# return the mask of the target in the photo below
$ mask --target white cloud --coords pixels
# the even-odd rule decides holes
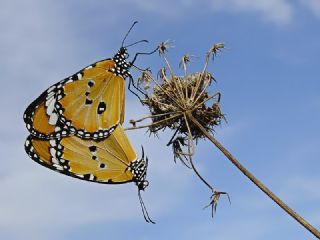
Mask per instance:
[[[265,20],[273,23],[277,25],[282,25],[290,23],[292,21],[294,12],[294,5],[287,0],[210,0],[198,1],[190,0],[186,1],[182,0],[174,1],[153,1],[139,0],[135,1],[121,0],[127,4],[132,4],[139,9],[145,12],[153,12],[153,13],[165,16],[172,17],[179,19],[189,11],[194,11],[194,9],[204,9],[204,11],[211,8],[215,11],[229,12],[234,14],[249,13],[253,13],[258,14],[258,16]]]
[[[177,20],[181,20],[187,13],[190,14],[196,9],[205,12],[210,8],[215,12],[226,12],[239,15],[244,14],[255,14],[258,18],[276,25],[287,25],[294,21],[294,14],[301,9],[300,5],[293,1],[285,0],[205,0],[199,1],[191,0],[187,0],[167,1],[169,0],[157,1],[138,0],[134,1],[122,0],[120,2],[138,9],[144,12],[176,19]],[[319,17],[320,15],[320,0],[300,0],[301,4],[306,6],[313,14]]]
[[[285,0],[211,0],[212,8],[217,11],[225,11],[235,13],[242,13],[240,12],[249,13],[256,13],[260,18],[260,16],[264,19],[278,25],[281,25],[290,23],[293,17],[294,10],[292,4]]]
[[[318,0],[300,0],[301,4],[305,5],[315,16],[320,17],[320,1]]]

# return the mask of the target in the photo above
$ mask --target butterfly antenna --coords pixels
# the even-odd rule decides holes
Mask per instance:
[[[155,224],[155,223],[150,217],[147,210],[145,205],[142,199],[141,192],[141,190],[138,190],[138,195],[142,211],[144,218],[147,223],[151,223]]]
[[[131,44],[124,46],[124,48],[127,48],[137,44],[143,42],[149,43],[149,41],[144,39],[145,40],[140,40]]]
[[[144,159],[144,149],[142,145],[141,144],[142,152],[142,159]]]
[[[121,46],[122,48],[127,37],[132,29],[138,22],[139,21],[134,21],[134,23],[133,23],[128,31],[125,36],[122,42]]]

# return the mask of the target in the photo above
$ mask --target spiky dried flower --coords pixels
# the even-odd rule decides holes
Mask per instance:
[[[143,103],[148,106],[153,117],[152,120],[153,124],[149,128],[151,132],[156,132],[163,129],[168,128],[175,130],[180,134],[187,136],[190,130],[194,140],[204,137],[203,133],[191,123],[188,125],[188,121],[186,118],[186,113],[191,114],[209,131],[213,131],[214,127],[220,124],[223,117],[219,105],[220,97],[220,93],[209,95],[206,89],[211,83],[213,79],[212,75],[208,71],[203,73],[196,73],[187,75],[183,77],[179,76],[174,76],[169,80],[166,75],[162,75],[162,84],[158,85],[153,88],[153,93],[147,98],[143,100]],[[214,101],[211,105],[205,104],[211,99]]]
[[[150,110],[152,122],[149,127],[150,132],[154,133],[167,128],[176,131],[175,135],[191,137],[192,141],[205,137],[202,131],[191,122],[187,116],[191,115],[198,120],[205,129],[210,132],[214,131],[214,128],[219,125],[224,118],[219,105],[221,94],[217,92],[211,95],[208,90],[214,80],[213,75],[207,71],[208,62],[211,55],[217,54],[217,48],[216,44],[210,49],[206,57],[205,64],[203,71],[189,74],[185,71],[184,76],[175,75],[166,57],[165,52],[168,48],[168,43],[161,43],[159,47],[159,52],[162,56],[167,66],[160,69],[158,73],[158,81],[153,78],[149,71],[144,71],[139,79],[142,82],[148,82],[153,81],[154,85],[152,93],[147,95],[143,102]],[[186,65],[190,60],[190,55],[184,55],[180,64],[186,69]],[[223,45],[219,44],[220,48]]]
[[[203,130],[213,133],[215,127],[221,124],[224,117],[219,105],[221,96],[220,92],[210,93],[209,88],[214,81],[213,74],[207,71],[208,64],[211,56],[215,55],[224,45],[220,44],[213,45],[206,55],[203,71],[187,74],[187,65],[190,61],[190,55],[184,55],[180,63],[184,70],[184,76],[175,75],[166,57],[165,53],[172,44],[168,41],[159,44],[159,54],[163,57],[166,67],[159,69],[157,80],[153,78],[149,70],[144,71],[139,79],[139,83],[147,83],[147,88],[150,88],[151,81],[154,84],[151,93],[146,94],[146,98],[142,100],[142,103],[149,108],[151,116],[134,121],[130,121],[135,128],[148,127],[150,132],[156,134],[160,131],[167,129],[175,131],[167,146],[172,146],[175,160],[180,159],[183,164],[194,170],[201,180],[212,190],[213,194],[210,204],[215,211],[218,200],[221,194],[227,194],[224,192],[217,192],[199,173],[193,163],[192,156],[194,155],[195,143],[200,139],[206,137]],[[136,126],[137,123],[147,118],[151,118],[151,124],[144,126]],[[202,130],[196,126],[195,121],[202,125]]]

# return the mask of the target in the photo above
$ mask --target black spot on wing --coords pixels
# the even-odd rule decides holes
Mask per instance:
[[[73,81],[80,80],[83,76],[83,71],[81,71],[71,76],[71,78]]]
[[[97,179],[96,176],[95,176],[92,174],[84,174],[83,177],[84,180],[91,181],[95,181]]]
[[[105,102],[100,102],[98,106],[97,111],[98,114],[102,114],[106,109],[106,105]]]
[[[89,87],[93,87],[94,85],[94,81],[93,80],[89,80],[87,84],[88,84]]]
[[[93,145],[94,146],[90,146],[89,148],[90,152],[96,152],[97,147]]]
[[[93,103],[93,100],[86,98],[85,103],[87,105],[89,105]]]

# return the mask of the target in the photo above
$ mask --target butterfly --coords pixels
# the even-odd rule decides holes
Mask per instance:
[[[45,167],[58,172],[78,179],[104,184],[120,184],[133,182],[137,185],[139,198],[145,220],[148,222],[154,223],[150,218],[140,195],[140,191],[145,189],[148,185],[146,178],[148,163],[148,158],[144,159],[144,151],[142,151],[142,158],[138,158],[136,153],[131,144],[121,125],[118,125],[109,137],[103,140],[99,141],[85,139],[75,136],[70,136],[62,138],[44,140],[36,138],[32,135],[29,135],[25,142],[25,150],[31,159]]]
[[[125,97],[125,79],[130,78],[129,82],[128,89],[139,97],[131,88],[131,84],[139,92],[144,94],[139,87],[136,86],[129,70],[134,64],[138,55],[154,53],[157,49],[149,53],[136,53],[132,61],[128,62],[129,55],[126,48],[140,42],[147,42],[147,40],[142,40],[124,47],[124,41],[133,27],[138,22],[134,22],[122,42],[120,49],[112,58],[108,58],[94,63],[84,68],[72,75],[51,86],[45,91],[34,101],[28,106],[24,113],[24,120],[27,128],[32,135],[40,139],[52,139],[70,135],[75,135],[84,139],[93,139],[97,140],[107,138],[116,126],[123,123],[124,119]],[[49,125],[43,124],[48,121]]]

